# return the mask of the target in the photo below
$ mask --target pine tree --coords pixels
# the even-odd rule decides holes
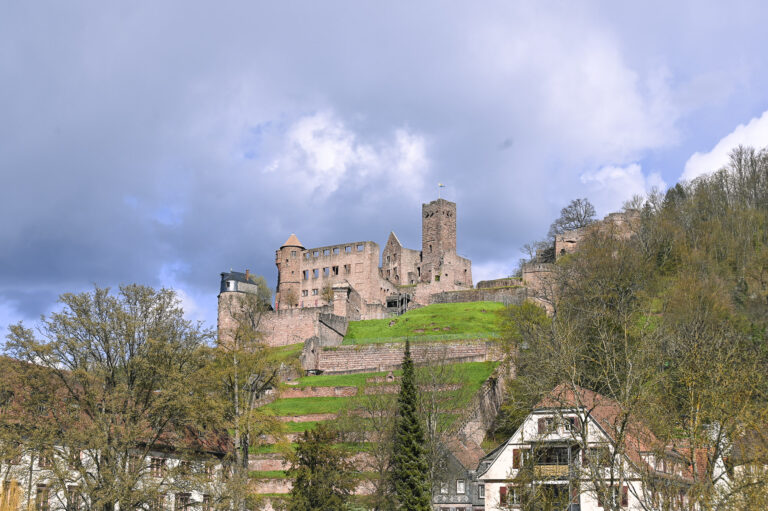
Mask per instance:
[[[338,434],[320,423],[315,430],[305,432],[299,441],[295,452],[290,457],[291,467],[287,474],[294,480],[288,508],[291,511],[335,511],[346,509],[350,497],[356,486],[355,469],[346,450],[334,444],[338,439]]]
[[[429,470],[424,445],[425,441],[424,432],[417,413],[417,400],[416,387],[414,381],[414,368],[410,353],[410,345],[406,340],[401,388],[398,399],[398,413],[395,426],[392,477],[392,483],[398,508],[407,511],[431,511],[431,491],[429,479]]]

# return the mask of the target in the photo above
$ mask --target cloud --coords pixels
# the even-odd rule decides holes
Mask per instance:
[[[518,258],[503,259],[478,262],[473,262],[472,269],[472,276],[475,283],[484,280],[489,280],[501,278],[509,276],[513,274],[517,268],[517,264],[524,254],[520,253]]]
[[[690,181],[701,175],[713,172],[725,166],[728,162],[730,152],[739,145],[750,146],[760,149],[768,146],[768,109],[759,117],[753,118],[746,125],[740,124],[730,133],[724,137],[708,152],[704,153],[696,152],[686,162],[684,171],[680,179]]]
[[[265,169],[266,173],[278,173],[282,179],[292,182],[306,193],[326,198],[344,186],[358,187],[381,181],[396,183],[399,189],[418,195],[422,190],[425,174],[429,168],[424,137],[403,128],[395,129],[391,136],[376,140],[366,140],[351,129],[333,112],[327,110],[299,118],[289,126],[284,135],[284,145],[277,150],[277,154]]]
[[[594,172],[585,172],[580,176],[581,182],[588,186],[590,198],[600,215],[620,210],[624,202],[636,195],[643,195],[655,188],[662,190],[666,189],[666,184],[659,173],[644,174],[641,165],[636,162],[626,166],[605,166]]]

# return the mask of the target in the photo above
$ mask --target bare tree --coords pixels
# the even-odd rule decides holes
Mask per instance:
[[[560,216],[551,224],[548,235],[549,239],[553,239],[559,234],[584,227],[592,223],[596,214],[595,208],[587,198],[573,199],[568,205],[561,210]]]

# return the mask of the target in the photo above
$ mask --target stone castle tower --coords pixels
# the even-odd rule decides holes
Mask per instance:
[[[295,234],[291,234],[284,244],[276,251],[276,257],[275,261],[278,271],[278,281],[275,296],[276,303],[282,303],[289,307],[296,307],[299,303],[299,295],[301,288],[301,255],[305,249]]]
[[[426,204],[422,204],[422,249],[421,282],[439,281],[440,277],[438,270],[444,263],[446,254],[456,254],[456,204],[444,199],[439,199]]]

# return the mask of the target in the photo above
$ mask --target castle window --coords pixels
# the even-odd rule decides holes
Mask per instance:
[[[333,254],[336,255],[340,253],[340,248],[338,247],[334,247],[333,250]]]
[[[358,244],[357,247],[357,251],[359,252],[363,251],[364,247],[364,245],[362,244]]]
[[[314,258],[315,257],[318,257],[319,255],[319,251],[315,250],[313,253]]]
[[[318,289],[316,288],[314,289],[312,289],[312,295],[318,295]]]
[[[330,268],[328,267],[324,267],[323,270],[323,275],[324,277],[328,277],[330,274]]]
[[[392,271],[388,270],[386,272],[387,277],[390,277],[391,272]]]
[[[307,270],[303,270],[303,278],[304,280],[308,280],[309,276],[309,271]]]
[[[291,252],[291,257],[296,257],[297,255],[297,251],[293,250]]]
[[[387,263],[390,263],[390,257],[391,256],[387,255],[386,260]]]
[[[432,246],[430,243],[429,248],[429,252],[432,253]]]
[[[310,259],[311,255],[309,252],[306,252],[305,255],[305,259]]]
[[[421,274],[421,268],[419,267],[417,267],[417,274],[420,278]]]
[[[344,273],[346,274],[350,274],[351,272],[351,265],[349,264],[345,264],[344,267]]]
[[[330,254],[330,249],[324,249],[323,254],[325,256],[331,255]]]
[[[332,272],[334,276],[340,275],[339,274],[339,267],[337,266],[333,266],[332,268]]]
[[[435,275],[434,280],[437,282],[441,281],[440,280],[440,275]]]
[[[345,246],[345,253],[351,253],[352,251],[352,247],[350,246]]]
[[[315,278],[315,279],[319,277],[319,268],[318,270],[317,268],[312,270],[313,274],[313,278]]]
[[[226,284],[227,289],[230,289],[231,287],[231,281],[227,281]]]
[[[302,296],[304,297],[308,296],[308,290],[302,290]]]

